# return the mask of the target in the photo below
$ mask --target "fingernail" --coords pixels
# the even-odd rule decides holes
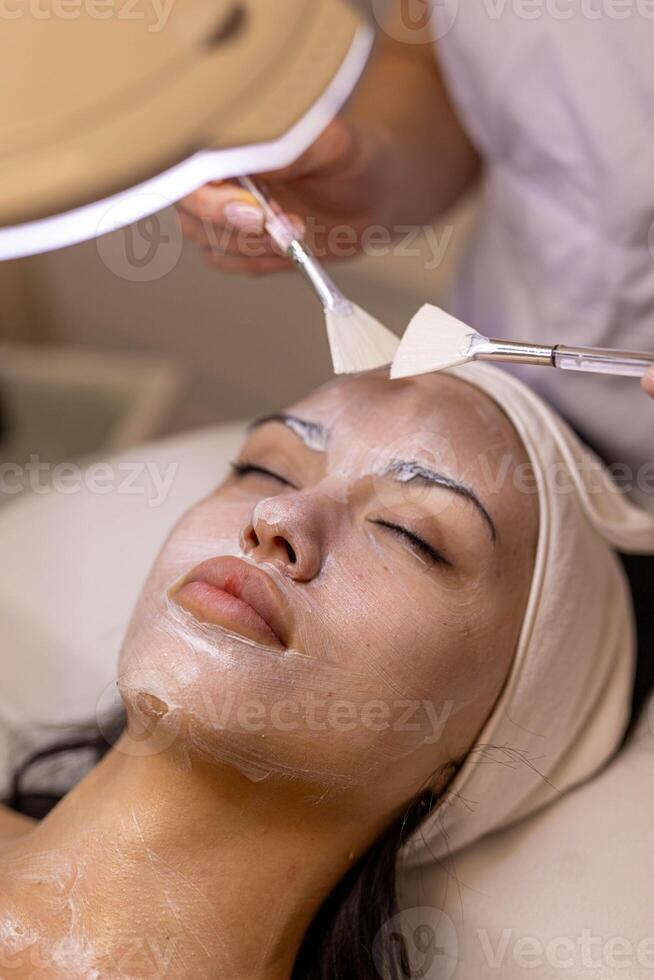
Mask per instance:
[[[264,230],[264,216],[262,211],[258,208],[251,205],[238,202],[230,202],[225,207],[224,212],[226,220],[237,229],[254,232],[262,234]]]
[[[290,218],[291,222],[295,227],[297,231],[299,238],[303,238],[306,232],[306,224],[299,216],[295,215],[291,215]]]

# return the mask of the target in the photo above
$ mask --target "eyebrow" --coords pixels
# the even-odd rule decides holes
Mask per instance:
[[[497,538],[497,529],[490,513],[472,489],[448,476],[428,468],[416,461],[398,460],[391,462],[382,475],[392,476],[399,481],[406,483],[416,481],[445,488],[472,503],[477,509],[490,531],[493,543]]]
[[[254,431],[269,423],[278,423],[284,425],[302,440],[308,448],[315,451],[324,452],[327,446],[329,437],[329,430],[322,424],[306,420],[288,413],[274,413],[257,419],[249,425],[249,431]]]

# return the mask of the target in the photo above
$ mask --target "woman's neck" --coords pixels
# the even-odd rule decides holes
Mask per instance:
[[[90,977],[150,977],[170,975],[180,979],[222,976],[234,980],[288,980],[305,931],[324,898],[367,844],[354,821],[323,814],[319,806],[280,803],[271,785],[251,783],[233,772],[182,759],[171,749],[143,759],[124,754],[120,743],[42,823],[0,851],[0,951],[5,962],[12,959],[17,980],[23,968],[44,968],[43,976]]]

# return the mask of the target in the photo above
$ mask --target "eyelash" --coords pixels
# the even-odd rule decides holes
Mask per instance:
[[[388,530],[412,544],[425,557],[434,564],[452,566],[450,562],[436,549],[424,539],[400,525],[380,519],[370,522]],[[231,462],[231,469],[236,476],[243,477],[253,474],[257,474],[276,480],[281,484],[290,488],[297,489],[291,482],[268,468],[246,462]]]
[[[295,485],[277,473],[264,467],[246,462],[232,462],[231,467],[234,474],[240,477],[243,477],[252,474],[256,474],[268,477],[274,479],[283,485],[291,488],[296,489]]]
[[[436,549],[424,539],[400,525],[380,519],[371,522],[390,531],[396,535],[408,541],[415,547],[432,563],[442,565],[451,566],[451,562],[447,559]]]

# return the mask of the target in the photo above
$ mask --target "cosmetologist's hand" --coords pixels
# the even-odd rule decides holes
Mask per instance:
[[[654,368],[650,368],[643,378],[642,385],[644,390],[650,397],[654,398]]]
[[[362,233],[373,224],[383,222],[381,185],[383,178],[383,140],[371,131],[366,133],[355,121],[337,118],[300,159],[284,170],[261,175],[272,197],[294,221],[300,234],[322,259],[349,258],[360,251]],[[181,201],[178,207],[181,226],[185,236],[202,247],[207,265],[226,271],[258,275],[288,268],[289,264],[264,231],[263,213],[252,196],[235,182],[207,184]]]
[[[299,160],[284,170],[262,175],[272,197],[300,227],[306,225],[305,239],[320,260],[353,257],[369,244],[378,253],[381,237],[389,242],[409,226],[423,226],[450,207],[476,181],[482,164],[450,101],[431,36],[425,27],[423,43],[406,44],[398,27],[406,21],[403,0],[391,0],[388,31],[381,31],[379,41],[357,91],[342,116],[337,118]],[[178,207],[183,233],[202,247],[208,265],[228,271],[262,274],[290,267],[287,259],[281,256],[263,230],[263,214],[253,198],[235,183],[208,184],[184,199]]]

